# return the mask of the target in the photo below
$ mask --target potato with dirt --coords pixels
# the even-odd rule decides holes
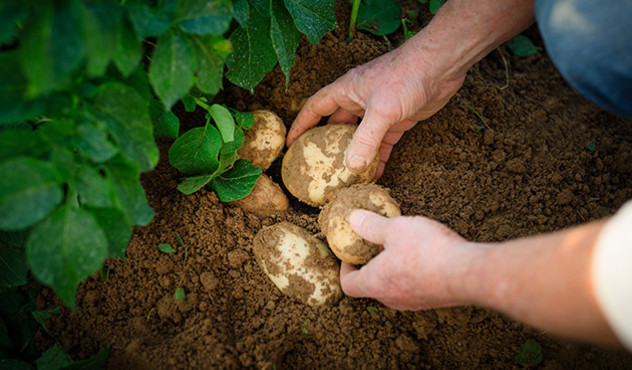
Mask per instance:
[[[253,251],[255,256],[264,272],[281,292],[311,306],[331,305],[337,302],[343,295],[340,287],[339,272],[339,265],[325,244],[304,229],[289,222],[282,222],[274,225],[262,228],[255,236]]]
[[[232,202],[230,203],[240,207],[245,211],[253,213],[260,217],[266,217],[276,212],[283,211],[287,211],[289,207],[289,202],[287,197],[278,184],[277,184],[265,174],[261,174],[250,194],[244,198]]]
[[[358,183],[367,183],[373,180],[376,172],[379,160],[377,155],[366,170],[358,174],[353,173],[346,167],[345,160],[346,152],[357,126],[349,124],[335,123],[310,129],[298,138],[288,150],[284,157],[282,165],[282,178],[285,185],[290,192],[301,201],[313,206],[321,206],[331,199],[336,190]]]
[[[391,197],[386,189],[376,184],[356,184],[338,191],[333,199],[323,207],[318,220],[323,234],[326,238],[331,249],[338,258],[344,262],[356,265],[361,265],[366,263],[383,249],[382,246],[371,243],[362,238],[352,230],[349,221],[351,212],[355,209],[365,209],[379,214],[386,217],[396,217],[402,215],[398,203]]]
[[[244,143],[238,151],[238,155],[242,158],[248,159],[254,166],[259,167],[265,172],[280,154],[284,146],[287,130],[281,118],[273,112],[266,110],[257,110],[252,112],[254,119],[253,127],[244,131],[245,137]]]

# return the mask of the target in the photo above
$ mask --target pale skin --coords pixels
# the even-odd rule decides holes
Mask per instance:
[[[464,305],[476,305],[495,309],[525,323],[557,335],[598,344],[620,345],[597,304],[591,281],[590,261],[596,241],[605,221],[591,223],[556,233],[492,244],[468,242],[445,226],[424,217],[400,217],[388,219],[366,211],[353,211],[351,218],[352,227],[363,238],[384,246],[384,251],[359,269],[343,262],[341,270],[342,290],[349,296],[374,298],[393,308],[404,310],[417,310]],[[450,0],[440,10],[429,25],[399,48],[350,71],[312,96],[299,113],[288,133],[288,147],[304,132],[318,123],[322,117],[331,116],[329,121],[354,123],[361,120],[348,152],[345,164],[353,171],[362,171],[379,152],[380,164],[376,177],[381,176],[392,149],[404,133],[420,121],[427,119],[443,107],[462,85],[468,69],[501,44],[534,22],[534,0]]]

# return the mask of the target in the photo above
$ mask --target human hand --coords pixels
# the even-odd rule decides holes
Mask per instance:
[[[346,165],[352,172],[360,172],[368,166],[379,150],[380,161],[375,178],[380,178],[394,145],[398,142],[404,132],[414,126],[417,122],[428,118],[442,108],[461,86],[465,77],[465,71],[455,74],[446,72],[445,65],[431,55],[420,53],[418,47],[406,44],[368,63],[351,70],[331,84],[323,88],[308,100],[297,116],[288,133],[287,142],[288,147],[304,132],[318,123],[322,117],[331,115],[329,122],[356,123],[359,116],[362,120],[347,151]]]
[[[383,245],[383,251],[359,269],[343,262],[341,269],[341,285],[344,293],[352,297],[368,297],[376,299],[390,307],[401,310],[417,310],[471,304],[461,285],[467,280],[468,263],[476,256],[477,249],[456,233],[440,223],[421,216],[388,218],[363,210],[354,210],[351,215],[351,225],[355,232],[370,242]]]

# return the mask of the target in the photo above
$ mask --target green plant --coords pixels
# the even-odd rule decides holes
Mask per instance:
[[[543,359],[542,349],[541,345],[537,341],[530,340],[521,345],[519,353],[515,357],[516,362],[521,365],[527,367],[531,366],[535,366],[541,363]]]
[[[182,287],[177,287],[174,294],[175,299],[176,299],[181,303],[183,303],[186,299],[186,295]]]
[[[216,104],[210,106],[198,98],[193,98],[196,104],[206,110],[206,123],[204,127],[193,128],[182,135],[174,142],[169,151],[169,160],[172,166],[191,177],[186,177],[177,189],[184,193],[190,194],[209,184],[210,188],[215,191],[220,200],[227,202],[243,198],[249,194],[261,174],[261,169],[253,166],[247,159],[239,159],[237,152],[243,144],[245,136],[243,130],[251,128],[255,122],[252,114],[234,111],[230,111],[224,106]],[[212,119],[216,125],[210,124]]]
[[[370,306],[369,305],[366,309],[367,311],[373,319],[379,318],[378,317],[378,315],[380,311],[380,309],[376,307]]]
[[[302,333],[305,334],[309,334],[309,330],[307,328],[307,323],[308,323],[312,320],[308,319],[305,319],[307,320],[302,321],[299,323],[299,327]]]
[[[301,33],[313,44],[336,26],[332,0],[234,0],[3,0],[0,4],[0,173],[0,226],[3,235],[0,250],[0,289],[13,289],[26,283],[28,269],[40,281],[53,287],[62,300],[73,308],[76,286],[86,277],[100,268],[106,257],[123,257],[134,226],[150,224],[153,215],[140,182],[140,174],[155,167],[159,155],[154,139],[162,137],[178,138],[181,124],[170,108],[183,98],[185,106],[192,99],[210,99],[221,89],[226,64],[228,81],[251,91],[278,62],[289,79]],[[223,156],[231,155],[229,133],[221,128],[222,140],[218,160],[221,168],[211,185],[219,193],[229,193],[244,173],[253,174],[245,161],[230,163]],[[210,104],[211,109],[225,115],[225,108]],[[208,164],[200,174],[211,174]],[[193,89],[198,96],[193,98],[186,95]]]
[[[401,21],[401,5],[400,1],[394,0],[378,1],[380,0],[354,0],[352,4],[351,21],[350,19],[349,33],[347,41],[351,41],[356,29],[364,30],[378,36],[382,36],[390,34],[394,32],[399,28]]]
[[[158,249],[162,252],[168,254],[170,254],[176,252],[176,251],[170,244],[166,243],[161,243],[158,245]]]
[[[540,47],[535,46],[531,40],[526,36],[521,34],[515,36],[506,43],[507,46],[511,51],[516,56],[524,58],[538,53],[542,50]]]

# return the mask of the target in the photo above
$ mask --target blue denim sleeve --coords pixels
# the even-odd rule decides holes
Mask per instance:
[[[593,102],[606,109],[627,119],[632,120],[632,0],[536,0],[535,6],[537,23],[549,56],[562,75],[572,87]]]

